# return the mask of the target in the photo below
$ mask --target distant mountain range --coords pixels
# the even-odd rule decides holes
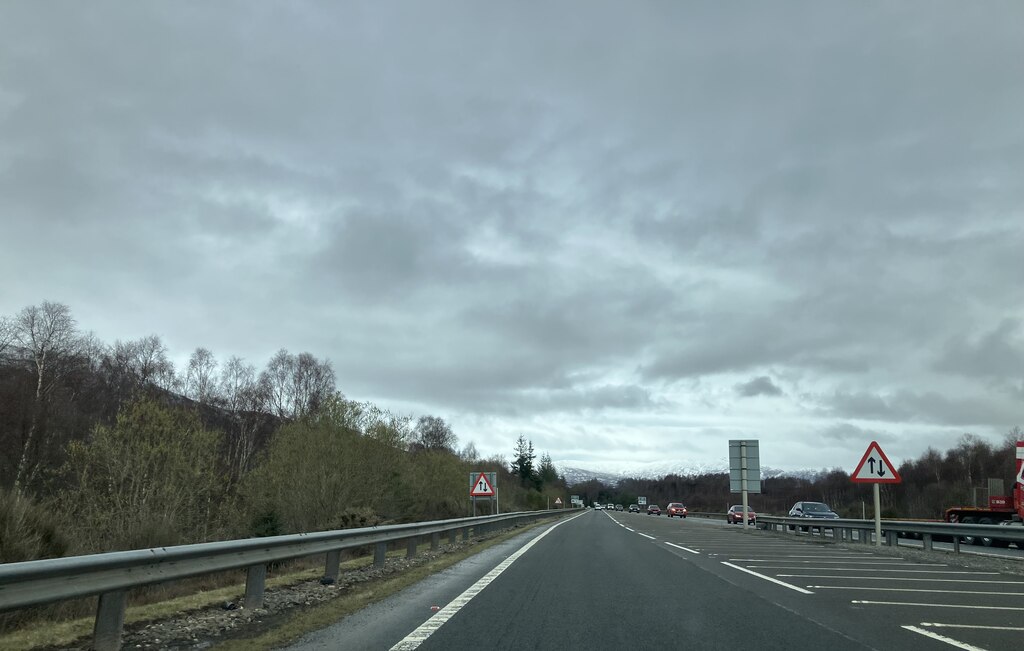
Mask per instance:
[[[616,485],[624,479],[660,479],[669,475],[675,475],[684,477],[707,474],[728,473],[729,466],[726,458],[716,462],[692,462],[688,463],[672,461],[624,464],[609,462],[582,462],[570,460],[555,463],[556,468],[569,485],[595,480],[611,485]],[[784,476],[812,479],[818,475],[820,471],[807,469],[791,471],[762,467],[761,472],[762,479]],[[580,467],[584,463],[591,467],[587,468]]]

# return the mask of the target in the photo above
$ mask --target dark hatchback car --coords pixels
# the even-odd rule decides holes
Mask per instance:
[[[632,513],[639,513],[640,509],[639,505],[635,504],[631,504],[628,508],[628,511]]]
[[[656,515],[661,516],[661,510],[659,506],[651,504],[647,508],[647,515]]]
[[[795,518],[804,518],[818,520],[832,520],[839,519],[839,515],[834,512],[827,504],[818,502],[797,502],[789,511],[788,517]],[[794,529],[794,525],[790,525],[789,529]],[[807,527],[801,527],[802,530],[807,530]]]

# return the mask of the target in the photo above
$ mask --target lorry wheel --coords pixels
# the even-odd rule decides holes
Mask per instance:
[[[972,545],[976,545],[980,544],[980,538],[973,536],[961,536],[961,544]],[[961,518],[960,523],[963,524],[977,524],[977,519],[971,516]]]
[[[991,537],[981,537],[981,545],[986,547],[990,547],[994,546],[995,542]],[[988,517],[979,519],[978,524],[985,525],[991,525],[996,524]]]

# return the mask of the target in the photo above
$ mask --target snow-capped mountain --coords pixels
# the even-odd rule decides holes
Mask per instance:
[[[716,462],[689,462],[667,461],[626,464],[611,462],[604,462],[565,460],[554,464],[569,485],[595,479],[606,484],[617,485],[622,479],[660,479],[668,475],[693,476],[705,474],[728,473],[729,467],[728,460],[724,458]],[[819,473],[811,470],[785,471],[762,466],[761,473],[762,479],[783,476],[789,476],[805,478],[812,478]]]

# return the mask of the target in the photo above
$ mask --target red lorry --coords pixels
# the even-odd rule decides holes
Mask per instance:
[[[948,508],[945,512],[944,521],[952,523],[1010,525],[1021,526],[1024,521],[1024,465],[1024,441],[1018,441],[1016,445],[1016,476],[1009,496],[990,496],[988,508],[959,506]],[[979,544],[988,546],[1007,547],[1008,543],[997,538],[986,538],[964,537],[963,542],[970,544]]]

